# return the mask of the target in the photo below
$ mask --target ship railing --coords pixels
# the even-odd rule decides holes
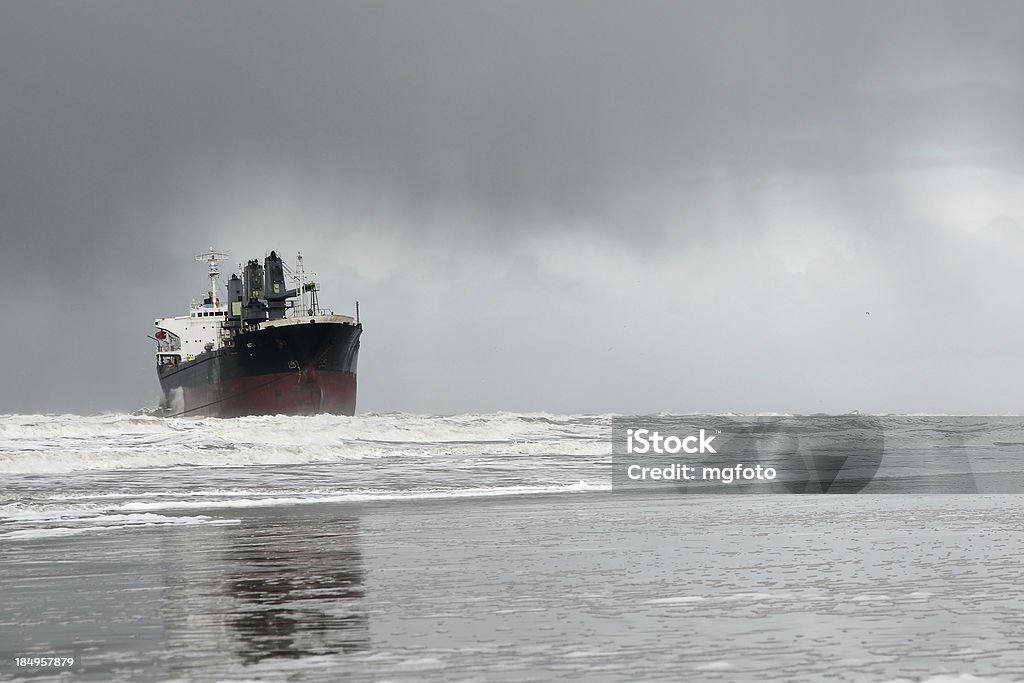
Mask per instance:
[[[303,318],[321,316],[332,316],[336,314],[332,309],[317,308],[319,309],[307,309],[303,311],[298,308],[294,308],[290,317],[297,318]]]

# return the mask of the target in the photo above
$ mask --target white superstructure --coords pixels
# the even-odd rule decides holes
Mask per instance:
[[[177,365],[183,361],[191,361],[201,353],[218,349],[223,346],[226,331],[221,325],[227,314],[227,308],[218,305],[192,304],[189,315],[165,318],[155,320],[158,344],[157,357],[158,365]]]
[[[228,308],[222,305],[218,296],[219,262],[227,260],[227,255],[216,251],[211,247],[207,253],[195,256],[197,261],[206,261],[209,266],[210,288],[206,298],[200,303],[193,302],[188,315],[155,319],[157,346],[157,367],[175,366],[183,362],[191,361],[199,354],[221,348],[230,335],[221,323],[226,319]]]

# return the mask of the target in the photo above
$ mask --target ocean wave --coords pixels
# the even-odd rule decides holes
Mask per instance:
[[[116,530],[157,527],[207,525],[230,525],[239,524],[241,520],[233,519],[214,518],[206,515],[186,516],[169,516],[151,513],[131,514],[90,515],[79,517],[62,517],[59,525],[36,526],[0,533],[0,540],[11,541],[26,541]]]
[[[85,530],[119,529],[142,525],[164,525],[198,523],[235,523],[215,520],[207,516],[187,517],[166,517],[157,513],[178,510],[204,510],[344,503],[391,502],[596,492],[609,491],[611,486],[580,481],[575,483],[543,486],[503,486],[457,489],[411,490],[407,491],[360,489],[350,491],[328,490],[274,490],[256,489],[192,491],[167,491],[134,495],[114,494],[88,494],[51,496],[40,502],[0,505],[0,524],[27,527],[0,535],[0,539],[19,539],[43,537],[49,529],[53,535],[70,535]]]
[[[169,419],[131,415],[71,416],[8,416],[0,418],[0,473],[41,473],[173,467],[182,465],[215,466],[304,463],[401,457],[457,456],[461,455],[512,456],[557,455],[578,456],[610,454],[610,419],[605,416],[563,416],[537,413],[525,414],[500,413],[484,415],[433,416],[390,414],[349,417],[322,415],[311,417],[265,416],[230,419]]]

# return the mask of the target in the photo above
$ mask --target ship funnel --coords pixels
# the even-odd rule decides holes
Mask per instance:
[[[286,309],[286,299],[294,294],[288,291],[285,286],[284,266],[282,261],[278,256],[275,251],[271,251],[269,256],[264,260],[264,275],[265,281],[264,298],[266,300],[270,321],[284,318]]]
[[[240,319],[242,314],[243,292],[242,280],[236,274],[232,274],[227,284],[228,297],[227,298],[229,308],[228,313],[229,318],[236,321]]]
[[[246,265],[243,272],[243,300],[242,305],[244,322],[248,324],[262,322],[267,319],[266,306],[262,300],[264,293],[264,268],[255,260],[250,260]]]
[[[263,268],[256,260],[250,260],[245,267],[243,274],[244,280],[244,293],[246,302],[257,300],[262,298],[264,285]]]

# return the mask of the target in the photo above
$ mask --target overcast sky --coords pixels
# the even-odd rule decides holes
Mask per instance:
[[[764,2],[542,1],[190,2],[7,0],[0,4],[0,274],[6,302],[0,334],[0,412],[125,412],[156,403],[159,394],[150,339],[154,318],[181,314],[204,291],[205,269],[191,258],[211,246],[229,252],[234,264],[276,249],[290,259],[300,250],[323,284],[321,302],[345,313],[360,299],[364,330],[359,370],[360,412],[655,412],[731,411],[1024,412],[1024,40],[1024,4],[1017,2]]]

